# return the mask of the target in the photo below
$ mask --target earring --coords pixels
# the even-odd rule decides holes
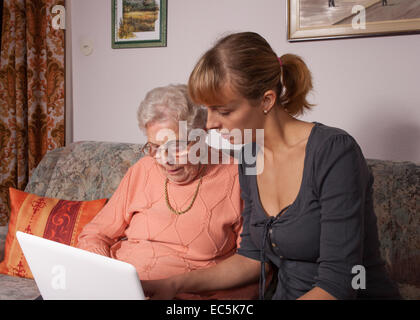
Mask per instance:
[[[264,110],[264,114],[267,115],[268,114],[268,110]]]

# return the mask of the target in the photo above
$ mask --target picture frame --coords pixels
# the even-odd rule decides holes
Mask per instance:
[[[386,36],[412,34],[416,34],[420,33],[420,0],[361,0],[357,1],[343,0],[287,0],[287,38],[289,42],[334,39],[359,37]]]
[[[112,12],[112,49],[128,48],[167,47],[167,0],[112,0],[111,8]]]

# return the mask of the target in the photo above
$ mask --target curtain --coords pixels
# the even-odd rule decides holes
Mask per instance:
[[[0,38],[1,40],[2,29],[2,14],[1,14],[3,11],[3,0],[0,0]],[[0,42],[0,51],[1,49],[1,41]]]
[[[64,5],[64,0],[4,0],[2,17],[3,21],[1,44],[0,77],[0,225],[4,225],[8,222],[10,211],[8,200],[9,186],[20,190],[24,189],[33,171],[47,151],[64,146],[65,140],[65,126],[64,47],[64,30],[55,30],[52,26],[53,15],[52,8],[56,5]]]

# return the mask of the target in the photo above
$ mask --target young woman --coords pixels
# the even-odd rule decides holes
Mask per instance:
[[[266,272],[271,268],[274,273],[269,299],[346,299],[361,298],[388,299],[399,298],[398,290],[388,277],[380,254],[376,218],[373,208],[372,189],[373,179],[360,148],[352,136],[343,130],[315,122],[300,121],[296,117],[312,107],[305,98],[312,87],[311,73],[301,58],[288,54],[278,58],[266,40],[256,33],[245,32],[230,35],[222,39],[199,60],[189,79],[189,94],[195,103],[204,105],[208,108],[207,128],[219,130],[252,129],[252,146],[259,150],[255,162],[249,163],[244,147],[239,172],[241,196],[244,201],[242,240],[236,254],[216,266],[162,280],[143,283],[146,292],[151,298],[168,299],[181,292],[198,292],[236,287],[260,279],[260,299],[267,298]],[[263,139],[257,137],[256,129],[264,129]],[[235,136],[224,136],[235,143]]]

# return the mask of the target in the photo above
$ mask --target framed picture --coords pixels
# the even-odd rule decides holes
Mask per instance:
[[[112,48],[129,48],[152,47],[164,47],[167,43],[167,0],[112,0]]]
[[[349,0],[287,0],[287,6],[288,40],[292,41],[330,39],[354,37],[379,36],[420,33],[420,0],[361,0],[357,1]]]

